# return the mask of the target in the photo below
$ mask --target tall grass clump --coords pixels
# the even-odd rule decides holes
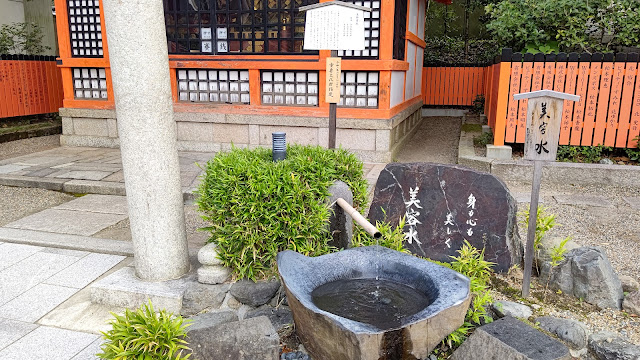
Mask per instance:
[[[229,152],[218,154],[206,164],[205,174],[197,193],[197,204],[202,216],[210,225],[205,228],[211,235],[208,241],[217,244],[219,256],[225,266],[231,268],[236,278],[247,278],[255,280],[275,274],[275,259],[278,252],[288,249],[310,256],[317,256],[334,251],[328,244],[331,239],[328,229],[330,210],[324,200],[328,195],[328,188],[336,180],[341,180],[350,186],[354,196],[354,207],[362,210],[366,205],[366,182],[363,175],[362,163],[354,155],[343,149],[328,150],[315,146],[292,145],[287,147],[287,159],[273,163],[271,149],[246,149],[234,148]]]

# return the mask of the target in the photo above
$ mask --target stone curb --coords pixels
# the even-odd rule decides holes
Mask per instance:
[[[4,134],[0,135],[0,143],[3,143],[17,140],[30,138],[35,137],[54,135],[62,133],[62,125],[60,124],[38,129],[34,129],[18,132]]]
[[[6,174],[0,174],[0,185],[8,186],[38,188],[56,191],[61,191],[69,193],[88,194],[112,195],[125,196],[126,194],[124,183],[88,180],[50,178],[22,176]],[[193,193],[197,187],[187,187],[182,189],[184,202],[191,202],[195,200],[195,196]]]
[[[0,241],[37,246],[61,248],[65,249],[95,252],[116,255],[133,256],[133,247],[131,242],[113,240],[76,235],[52,233],[39,231],[20,229],[16,229],[4,227],[0,227]]]
[[[623,165],[586,164],[576,163],[553,162],[545,164],[543,171],[543,182],[557,184],[604,185],[615,184],[625,186],[638,186],[640,175],[640,166]],[[493,174],[505,181],[516,181],[531,182],[533,175],[533,165],[531,161],[521,160],[499,160],[475,156],[475,151],[473,147],[473,133],[463,131],[460,136],[458,155],[458,164]]]

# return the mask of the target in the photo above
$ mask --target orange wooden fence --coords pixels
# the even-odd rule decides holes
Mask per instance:
[[[63,96],[62,79],[54,57],[46,56],[2,55],[0,59],[0,119],[9,117],[33,115],[56,112],[62,107]]]
[[[639,54],[579,54],[575,53],[554,55],[513,53],[506,48],[494,65],[489,66],[485,74],[485,113],[494,133],[494,145],[524,142],[527,100],[513,101],[514,94],[538,90],[547,89],[579,95],[581,99],[576,103],[568,101],[564,103],[559,144],[566,145],[632,147],[638,146],[635,139],[640,133],[640,79],[636,81],[638,77]]]
[[[449,66],[445,65],[430,65],[426,64],[423,68],[423,105],[453,106],[471,106],[476,96],[484,93],[484,90],[486,66],[473,65],[465,66],[453,65]]]

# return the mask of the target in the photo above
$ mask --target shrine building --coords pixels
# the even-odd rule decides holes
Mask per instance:
[[[329,105],[325,100],[326,57],[330,57],[330,50],[304,50],[305,13],[299,7],[318,3],[318,0],[163,0],[172,91],[179,149],[187,151],[226,151],[232,146],[271,146],[271,132],[285,131],[289,143],[327,146]],[[340,50],[342,77],[337,114],[336,144],[355,152],[364,161],[388,162],[409,138],[420,122],[424,36],[425,0],[350,0],[352,4],[368,7],[372,11],[364,13],[365,49],[356,51]],[[55,0],[60,54],[58,65],[61,69],[64,88],[64,106],[59,110],[63,120],[62,144],[72,146],[119,147],[106,29],[101,0]]]

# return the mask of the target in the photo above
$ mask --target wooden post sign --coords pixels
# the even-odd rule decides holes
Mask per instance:
[[[525,263],[522,294],[524,298],[529,296],[531,275],[532,271],[535,234],[536,229],[539,194],[543,162],[548,161],[555,161],[558,147],[563,105],[565,100],[574,101],[579,101],[579,96],[548,90],[543,90],[513,95],[515,100],[528,99],[524,159],[534,161],[534,172],[529,213],[527,239],[525,254]]]
[[[335,0],[299,7],[299,11],[307,11],[305,24],[304,45],[304,50],[331,50],[331,57],[326,59],[326,82],[325,101],[330,104],[329,109],[329,141],[328,145],[330,149],[335,148],[336,136],[336,120],[337,104],[340,100],[341,60],[337,55],[337,50],[365,50],[364,10],[371,12],[371,8],[361,6],[350,3]]]

